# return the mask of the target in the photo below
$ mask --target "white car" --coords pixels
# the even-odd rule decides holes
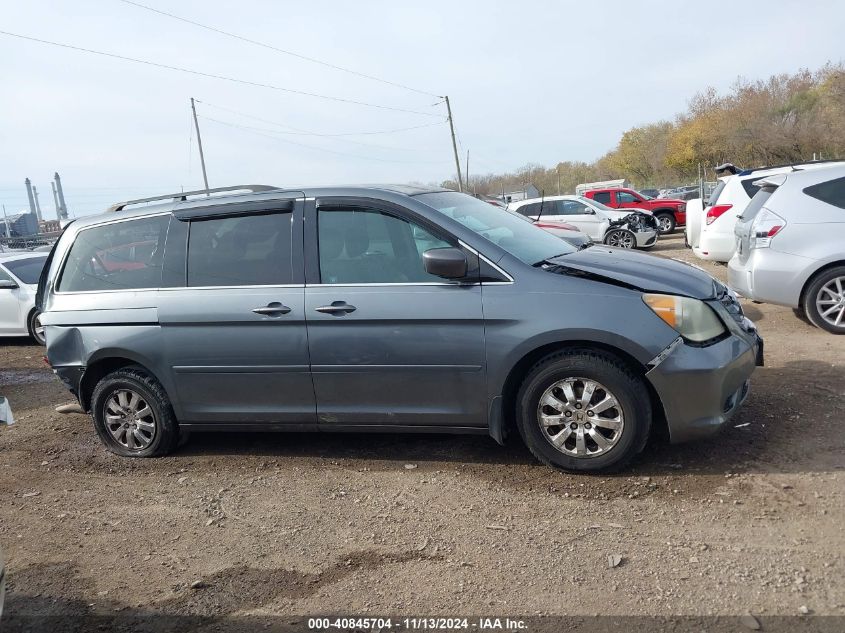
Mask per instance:
[[[0,254],[0,337],[30,335],[38,344],[45,345],[44,328],[40,323],[39,314],[35,307],[35,301],[38,281],[48,255],[44,253],[19,252]]]
[[[804,163],[746,170],[741,171],[735,175],[723,178],[711,196],[707,207],[703,211],[703,220],[698,240],[688,238],[696,256],[705,260],[725,262],[731,259],[735,251],[736,241],[734,231],[737,219],[741,215],[758,189],[754,183],[767,176],[788,173],[801,170],[821,168],[837,164],[837,161],[817,161]]]
[[[836,334],[845,334],[845,162],[834,166],[770,175],[756,181],[760,188],[736,225],[735,234],[737,249],[728,266],[729,285],[752,300],[789,306],[794,308],[816,326]]]
[[[637,209],[613,209],[586,197],[574,195],[562,195],[530,199],[512,203],[508,206],[508,210],[521,214],[537,222],[547,221],[562,222],[572,225],[589,236],[591,240],[625,248],[649,248],[656,243],[658,234],[657,223],[650,212]]]

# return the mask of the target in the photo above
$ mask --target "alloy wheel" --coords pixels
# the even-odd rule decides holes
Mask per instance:
[[[634,247],[634,236],[629,231],[619,230],[609,232],[606,238],[606,243],[611,246],[620,247],[629,249]]]
[[[34,317],[32,325],[32,330],[33,338],[41,345],[46,345],[45,326],[41,322],[40,313]]]
[[[845,327],[845,277],[835,277],[820,288],[816,296],[816,307],[821,318],[834,327]]]
[[[670,231],[672,228],[672,222],[668,215],[662,215],[657,218],[660,233],[664,233]]]
[[[156,433],[156,420],[152,409],[140,394],[132,390],[126,389],[118,389],[107,400],[104,409],[105,426],[115,441],[127,449],[140,451],[148,447],[154,440]]]
[[[545,438],[555,449],[569,456],[580,458],[589,458],[605,454],[617,444],[624,430],[624,413],[618,400],[611,391],[599,382],[585,378],[575,377],[557,381],[545,390],[539,401],[537,413],[538,422]]]

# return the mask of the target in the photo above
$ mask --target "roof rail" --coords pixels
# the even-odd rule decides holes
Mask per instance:
[[[789,167],[793,167],[801,165],[810,165],[830,163],[843,162],[843,159],[820,159],[816,160],[799,161],[791,163],[767,166],[760,167],[741,170],[738,175],[742,176],[751,174],[757,171]]]
[[[107,212],[114,212],[119,211],[128,206],[133,205],[165,200],[184,201],[189,197],[196,196],[202,196],[210,194],[239,191],[259,192],[276,190],[280,187],[267,185],[248,184],[246,185],[237,185],[231,186],[168,194],[119,202],[112,205],[107,209]]]

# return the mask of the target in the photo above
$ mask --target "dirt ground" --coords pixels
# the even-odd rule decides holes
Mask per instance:
[[[711,440],[677,447],[654,440],[631,470],[616,476],[572,476],[538,465],[518,442],[503,448],[487,437],[329,434],[200,434],[169,458],[142,460],[122,459],[101,448],[88,417],[58,415],[53,408],[71,398],[41,359],[44,351],[25,340],[6,339],[0,347],[0,391],[10,399],[18,424],[0,431],[0,540],[9,572],[3,632],[46,627],[44,616],[56,616],[49,628],[110,630],[117,614],[127,619],[154,612],[174,617],[197,616],[205,628],[233,617],[285,616],[277,620],[305,630],[304,616],[316,614],[523,614],[698,616],[754,614],[758,616],[845,615],[845,353],[845,341],[798,320],[790,309],[744,302],[766,341],[766,367],[756,370],[749,400],[724,433]],[[680,233],[657,244],[656,254],[693,261]],[[726,267],[696,262],[724,280]],[[610,568],[607,556],[621,556],[620,565]]]

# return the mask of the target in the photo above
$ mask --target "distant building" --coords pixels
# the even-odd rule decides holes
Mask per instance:
[[[496,197],[506,203],[517,202],[522,200],[541,197],[541,191],[531,184],[527,184],[523,189],[509,192],[504,192],[500,195]]]
[[[57,233],[61,232],[60,220],[43,220],[38,223],[39,231],[41,233]]]
[[[12,235],[6,235],[6,223],[0,216],[0,235],[7,237],[19,237],[39,234],[39,225],[36,214],[31,212],[25,212],[7,216],[10,231]]]

